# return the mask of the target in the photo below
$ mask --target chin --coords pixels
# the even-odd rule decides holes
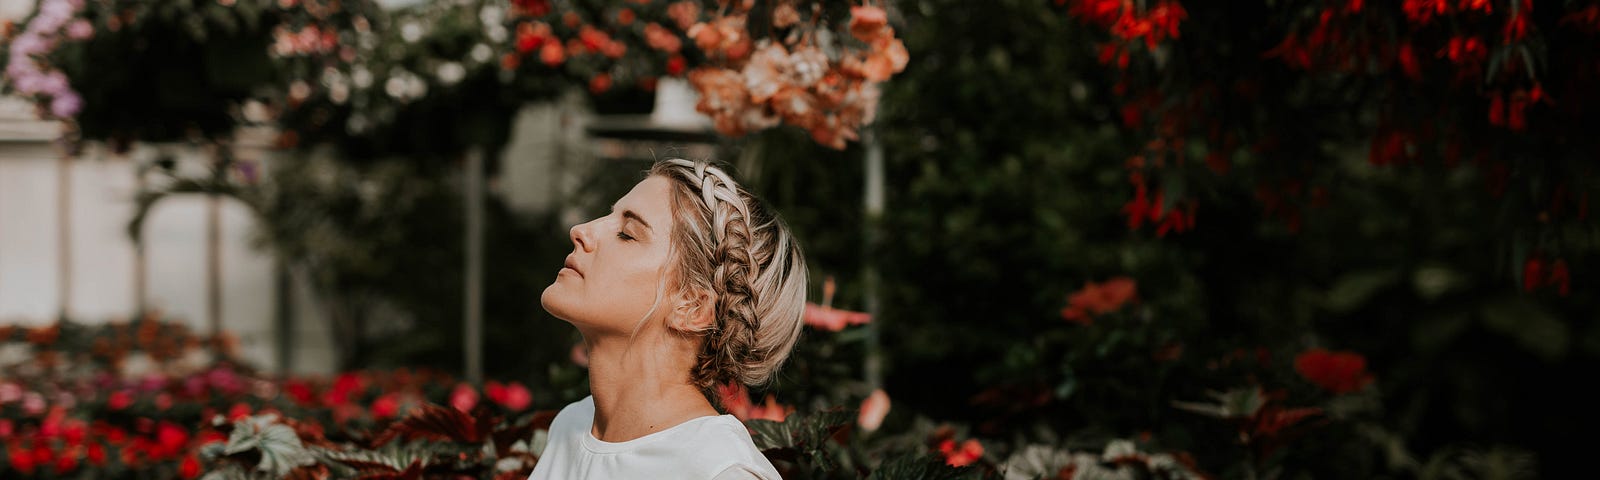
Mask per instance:
[[[570,323],[571,316],[567,312],[564,295],[559,291],[560,287],[557,284],[553,283],[545,289],[541,295],[541,306],[551,315]]]

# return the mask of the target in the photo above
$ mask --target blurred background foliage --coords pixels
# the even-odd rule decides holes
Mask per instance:
[[[1577,389],[1600,360],[1596,297],[1586,273],[1595,271],[1595,226],[1545,210],[1556,184],[1570,181],[1570,192],[1594,192],[1588,113],[1535,116],[1526,132],[1485,127],[1494,94],[1460,86],[1441,53],[1423,67],[1434,83],[1405,83],[1412,73],[1393,59],[1372,69],[1331,73],[1300,66],[1283,43],[1327,18],[1378,18],[1345,32],[1443,44],[1456,36],[1437,24],[1406,33],[1399,5],[1371,5],[1358,17],[1341,1],[1189,6],[1181,42],[1116,44],[1079,9],[1105,2],[905,0],[892,3],[892,20],[913,60],[883,88],[877,121],[865,133],[885,152],[886,211],[876,220],[864,213],[863,143],[832,150],[792,126],[721,141],[718,156],[782,214],[804,244],[820,302],[825,277],[838,282],[833,307],[863,311],[868,270],[880,275],[880,306],[870,328],[810,329],[776,384],[756,392],[810,413],[856,403],[873,391],[862,366],[874,349],[883,356],[884,388],[895,403],[882,432],[853,445],[824,445],[820,414],[793,439],[811,473],[869,470],[890,451],[940,452],[940,441],[985,438],[988,473],[1041,445],[1096,452],[1118,439],[1137,438],[1142,448],[1186,453],[1200,470],[1225,478],[1458,478],[1502,470],[1507,479],[1581,470],[1588,428],[1600,422]],[[351,133],[350,120],[362,110],[317,90],[284,110],[294,149],[336,144],[341,159],[286,162],[246,198],[265,221],[261,241],[330,294],[327,309],[340,319],[343,368],[461,367],[460,151],[474,144],[495,150],[506,141],[504,98],[549,100],[567,83],[593,85],[594,71],[552,81],[531,57],[511,67],[529,83],[503,82],[498,51],[463,72],[459,86],[395,108],[370,137]],[[536,408],[557,408],[587,394],[584,372],[570,358],[576,335],[537,306],[538,294],[571,246],[559,215],[518,216],[492,195],[488,201],[486,293],[488,376],[532,384]],[[598,165],[582,185],[582,215],[600,214],[638,179],[647,161]],[[416,72],[473,52],[446,22],[412,50],[372,55]],[[1157,211],[1189,212],[1177,225],[1144,226],[1146,182],[1158,186]],[[1594,40],[1551,30],[1550,58],[1566,58]],[[1341,384],[1321,382],[1316,361],[1360,359]],[[1081,299],[1126,285],[1136,289],[1103,310]],[[611,18],[617,3],[575,2],[588,19]],[[1420,134],[1432,120],[1466,145]],[[1538,24],[1556,25],[1563,10],[1540,6]],[[1586,78],[1550,61],[1551,78]],[[1485,160],[1446,161],[1455,146]],[[1396,154],[1386,142],[1402,129],[1409,135]],[[487,130],[457,114],[490,114]],[[374,25],[379,35],[404,36],[403,27]],[[1138,54],[1127,66],[1114,66],[1122,48]],[[901,458],[883,465],[913,470],[916,462]],[[1568,1],[1567,13],[1596,6]]]

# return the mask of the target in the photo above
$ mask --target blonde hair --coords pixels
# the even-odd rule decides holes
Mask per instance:
[[[714,326],[697,333],[704,338],[690,377],[705,392],[735,380],[751,386],[765,384],[789,356],[801,332],[807,285],[807,269],[800,247],[783,221],[731,178],[721,166],[703,161],[664,159],[654,164],[648,174],[672,181],[671,208],[675,219],[671,239],[675,259],[674,284],[679,290],[698,288],[716,293]]]

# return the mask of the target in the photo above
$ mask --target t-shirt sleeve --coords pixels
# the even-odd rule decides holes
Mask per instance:
[[[740,464],[733,464],[716,475],[712,480],[781,480],[779,479],[767,479],[756,473],[756,469]]]

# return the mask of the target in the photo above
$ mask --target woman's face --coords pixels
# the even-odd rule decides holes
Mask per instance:
[[[611,214],[572,227],[569,234],[575,246],[553,283],[544,290],[541,299],[543,307],[553,315],[574,324],[580,331],[628,335],[647,314],[662,316],[668,307],[660,306],[651,312],[660,288],[664,300],[667,293],[663,279],[668,267],[673,217],[671,213],[670,180],[656,175],[639,182],[629,193],[615,203]]]

